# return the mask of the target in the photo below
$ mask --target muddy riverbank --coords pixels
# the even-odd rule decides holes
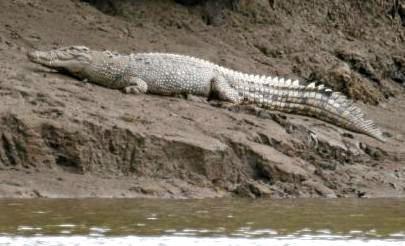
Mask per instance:
[[[17,0],[0,1],[0,197],[139,197],[194,198],[232,196],[263,197],[404,197],[405,190],[405,30],[401,19],[403,6],[391,7],[392,1],[344,1],[234,1],[230,4],[215,5],[215,1],[188,5],[167,1],[88,1]],[[282,76],[307,81],[319,81],[355,100],[365,113],[381,127],[388,141],[384,143],[312,118],[263,110],[248,106],[233,106],[197,98],[175,98],[147,95],[134,96],[82,82],[31,63],[26,59],[26,52],[33,49],[47,49],[68,45],[85,45],[94,49],[108,49],[124,53],[149,51],[172,52],[196,56],[244,72]],[[310,139],[314,132],[319,140],[315,143]]]

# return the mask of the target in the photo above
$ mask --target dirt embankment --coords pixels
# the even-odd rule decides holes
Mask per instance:
[[[80,1],[14,0],[0,3],[0,197],[211,197],[228,195],[286,197],[405,196],[405,99],[404,93],[405,73],[405,29],[402,24],[404,5],[392,6],[392,1],[297,1],[222,1],[177,1],[190,3],[186,6],[170,1],[88,1],[94,5]],[[35,48],[46,49],[73,44],[85,45],[95,49],[109,49],[125,53],[151,51],[174,52],[197,56],[244,72],[277,75],[309,81],[320,81],[354,99],[376,123],[382,127],[389,142],[382,143],[363,135],[357,134],[311,118],[262,110],[247,106],[231,106],[196,98],[183,99],[146,95],[134,96],[84,83],[27,62],[25,51]],[[316,134],[318,142],[311,141],[311,134]]]

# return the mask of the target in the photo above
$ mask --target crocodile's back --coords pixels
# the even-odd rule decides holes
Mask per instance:
[[[186,56],[172,54],[158,53],[142,53],[131,55],[130,64],[127,71],[140,78],[146,82],[148,86],[148,92],[157,94],[166,95],[181,93],[188,93],[198,95],[207,96],[210,91],[211,81],[214,76],[214,70],[215,64],[199,59]]]

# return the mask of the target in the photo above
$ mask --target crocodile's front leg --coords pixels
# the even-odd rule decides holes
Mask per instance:
[[[148,87],[146,82],[138,77],[130,76],[130,77],[125,79],[128,80],[124,82],[129,85],[123,88],[123,92],[127,94],[143,94],[147,92]]]

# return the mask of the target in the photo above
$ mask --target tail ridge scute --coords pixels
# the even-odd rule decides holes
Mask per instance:
[[[277,77],[268,77],[249,75],[239,73],[230,75],[230,81],[237,81],[234,85],[245,99],[262,107],[287,112],[294,112],[304,115],[313,116],[320,119],[373,137],[383,142],[386,141],[381,130],[377,127],[373,121],[364,119],[364,114],[360,108],[354,105],[352,100],[348,99],[346,96],[339,92],[334,91],[323,85],[317,85],[313,82],[307,85],[303,85],[297,80],[294,81]]]

